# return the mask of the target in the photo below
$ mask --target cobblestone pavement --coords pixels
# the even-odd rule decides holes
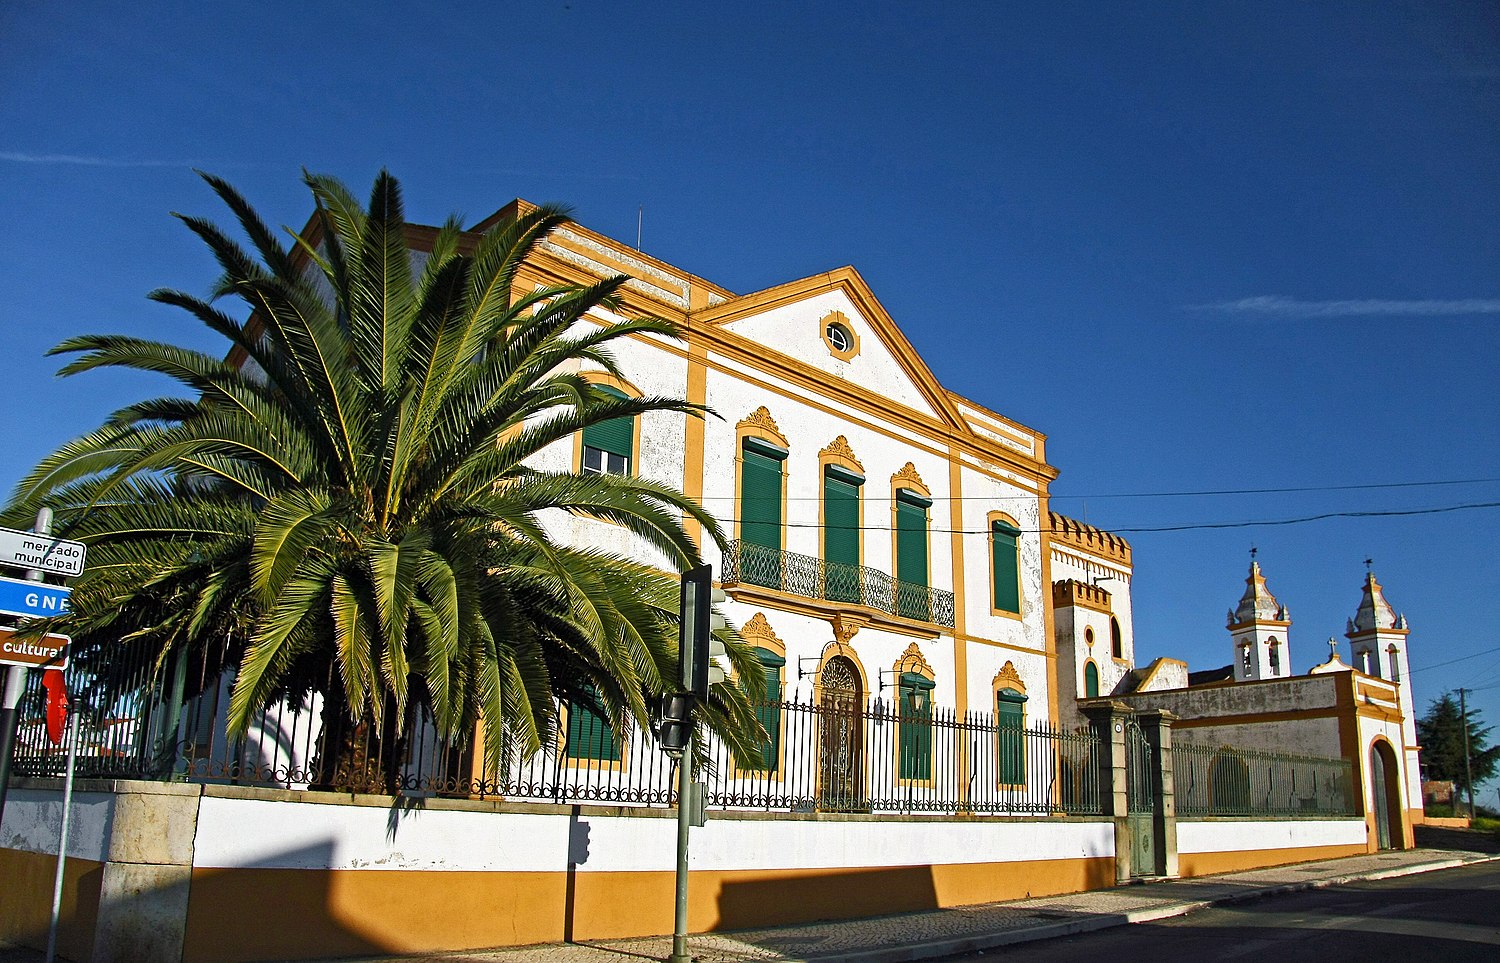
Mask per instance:
[[[747,963],[751,961],[822,963],[902,963],[1181,915],[1202,907],[1363,879],[1377,879],[1435,870],[1500,857],[1470,850],[1413,849],[1185,880],[1165,881],[1067,895],[873,918],[698,935],[689,938],[689,950],[697,963]],[[403,956],[366,957],[349,963],[634,963],[665,960],[671,951],[671,937],[649,938]],[[41,963],[44,954],[31,950],[0,947],[0,963]]]

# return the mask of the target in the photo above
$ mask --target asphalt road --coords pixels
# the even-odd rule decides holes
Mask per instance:
[[[1339,960],[1457,963],[1500,960],[1500,865],[1490,863],[1381,881],[1362,882],[1198,911],[1182,917],[948,958],[950,962],[1013,960],[1028,963],[1075,963],[1080,960],[1108,960],[1112,963],[1158,963],[1181,960],[1202,961],[1233,960],[1237,963],[1328,963]]]

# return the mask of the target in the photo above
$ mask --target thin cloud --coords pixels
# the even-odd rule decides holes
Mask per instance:
[[[0,155],[0,160],[18,163],[45,165],[61,165],[107,167],[188,167],[193,166],[190,162],[180,161],[146,160],[130,160],[80,155],[60,154],[34,154],[18,152],[2,151]]]
[[[1462,316],[1500,313],[1500,299],[1419,300],[1365,299],[1309,301],[1277,296],[1257,296],[1232,301],[1192,306],[1193,310],[1213,311],[1232,314],[1287,318],[1328,318],[1374,316]]]
[[[11,151],[0,151],[0,162],[5,162],[51,166],[73,166],[115,168],[177,168],[182,169],[211,167],[217,169],[256,167],[264,165],[239,162],[208,162],[189,160],[132,159],[70,154],[39,154]]]

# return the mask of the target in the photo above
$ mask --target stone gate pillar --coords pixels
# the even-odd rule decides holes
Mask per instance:
[[[1172,746],[1172,723],[1177,717],[1168,710],[1153,709],[1137,712],[1136,719],[1158,763],[1151,774],[1152,779],[1154,849],[1156,860],[1154,875],[1176,879],[1179,875],[1176,825],[1174,772]]]
[[[1103,815],[1112,818],[1114,824],[1116,885],[1126,883],[1133,877],[1131,861],[1130,828],[1128,824],[1128,795],[1125,723],[1132,715],[1132,709],[1125,702],[1103,701],[1081,707],[1097,740],[1096,770]]]

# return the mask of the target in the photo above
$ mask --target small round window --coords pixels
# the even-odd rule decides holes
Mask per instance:
[[[831,355],[842,361],[851,361],[859,352],[859,341],[847,318],[842,312],[834,311],[821,318],[822,338]]]

